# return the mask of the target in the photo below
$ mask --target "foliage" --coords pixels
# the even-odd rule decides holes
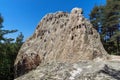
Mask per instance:
[[[0,80],[13,80],[14,78],[14,61],[20,48],[23,43],[23,37],[24,37],[22,33],[20,33],[16,39],[16,40],[15,42],[13,38],[5,38],[6,33],[7,34],[16,32],[18,30],[4,30],[2,25],[3,21],[3,19],[0,15]]]
[[[107,0],[107,4],[103,6],[95,6],[91,12],[90,14],[90,18],[91,22],[96,30],[100,33],[102,42],[105,48],[108,52],[108,53],[113,54],[115,54],[120,55],[120,0]]]

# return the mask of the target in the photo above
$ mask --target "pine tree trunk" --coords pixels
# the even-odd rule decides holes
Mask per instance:
[[[117,55],[120,55],[120,54],[119,47],[120,49],[119,42],[119,37],[117,37]]]

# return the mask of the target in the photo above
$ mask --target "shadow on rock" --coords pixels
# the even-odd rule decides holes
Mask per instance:
[[[115,79],[120,80],[120,69],[119,71],[112,68],[107,65],[105,65],[103,69],[104,70],[100,70],[100,73],[103,73],[108,75],[114,78]]]
[[[32,54],[32,56],[30,57],[27,55],[23,55],[26,56],[22,58],[22,60],[17,63],[18,64],[14,66],[15,68],[15,76],[14,77],[16,78],[25,74],[26,73],[27,73],[32,70],[35,69],[36,69],[37,65],[38,67],[40,62],[41,64],[41,60],[39,55],[37,54]]]

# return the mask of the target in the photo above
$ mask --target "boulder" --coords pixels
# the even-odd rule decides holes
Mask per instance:
[[[73,8],[70,13],[59,11],[55,13],[48,14],[44,17],[42,19],[36,28],[36,29],[33,35],[25,41],[25,42],[22,46],[18,54],[14,64],[15,68],[15,77],[18,77],[34,69],[36,69],[37,66],[60,62],[63,63],[76,63],[80,61],[89,60],[95,60],[98,58],[102,59],[103,60],[109,59],[109,56],[105,50],[100,40],[100,36],[98,32],[95,30],[90,22],[90,21],[83,17],[82,10],[81,8]]]

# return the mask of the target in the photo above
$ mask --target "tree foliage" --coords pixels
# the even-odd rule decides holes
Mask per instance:
[[[24,37],[22,33],[20,33],[16,39],[16,40],[15,42],[13,38],[6,38],[5,35],[7,34],[14,33],[18,30],[4,30],[3,27],[2,22],[3,24],[3,19],[1,15],[0,16],[0,80],[13,80],[14,78],[14,66],[13,68],[14,64],[14,61],[20,48],[23,43],[23,39]]]
[[[107,0],[107,4],[103,6],[95,6],[91,12],[90,14],[90,18],[91,22],[96,30],[100,33],[102,42],[105,48],[108,52],[108,53],[113,54],[115,54],[120,55],[120,0]]]

